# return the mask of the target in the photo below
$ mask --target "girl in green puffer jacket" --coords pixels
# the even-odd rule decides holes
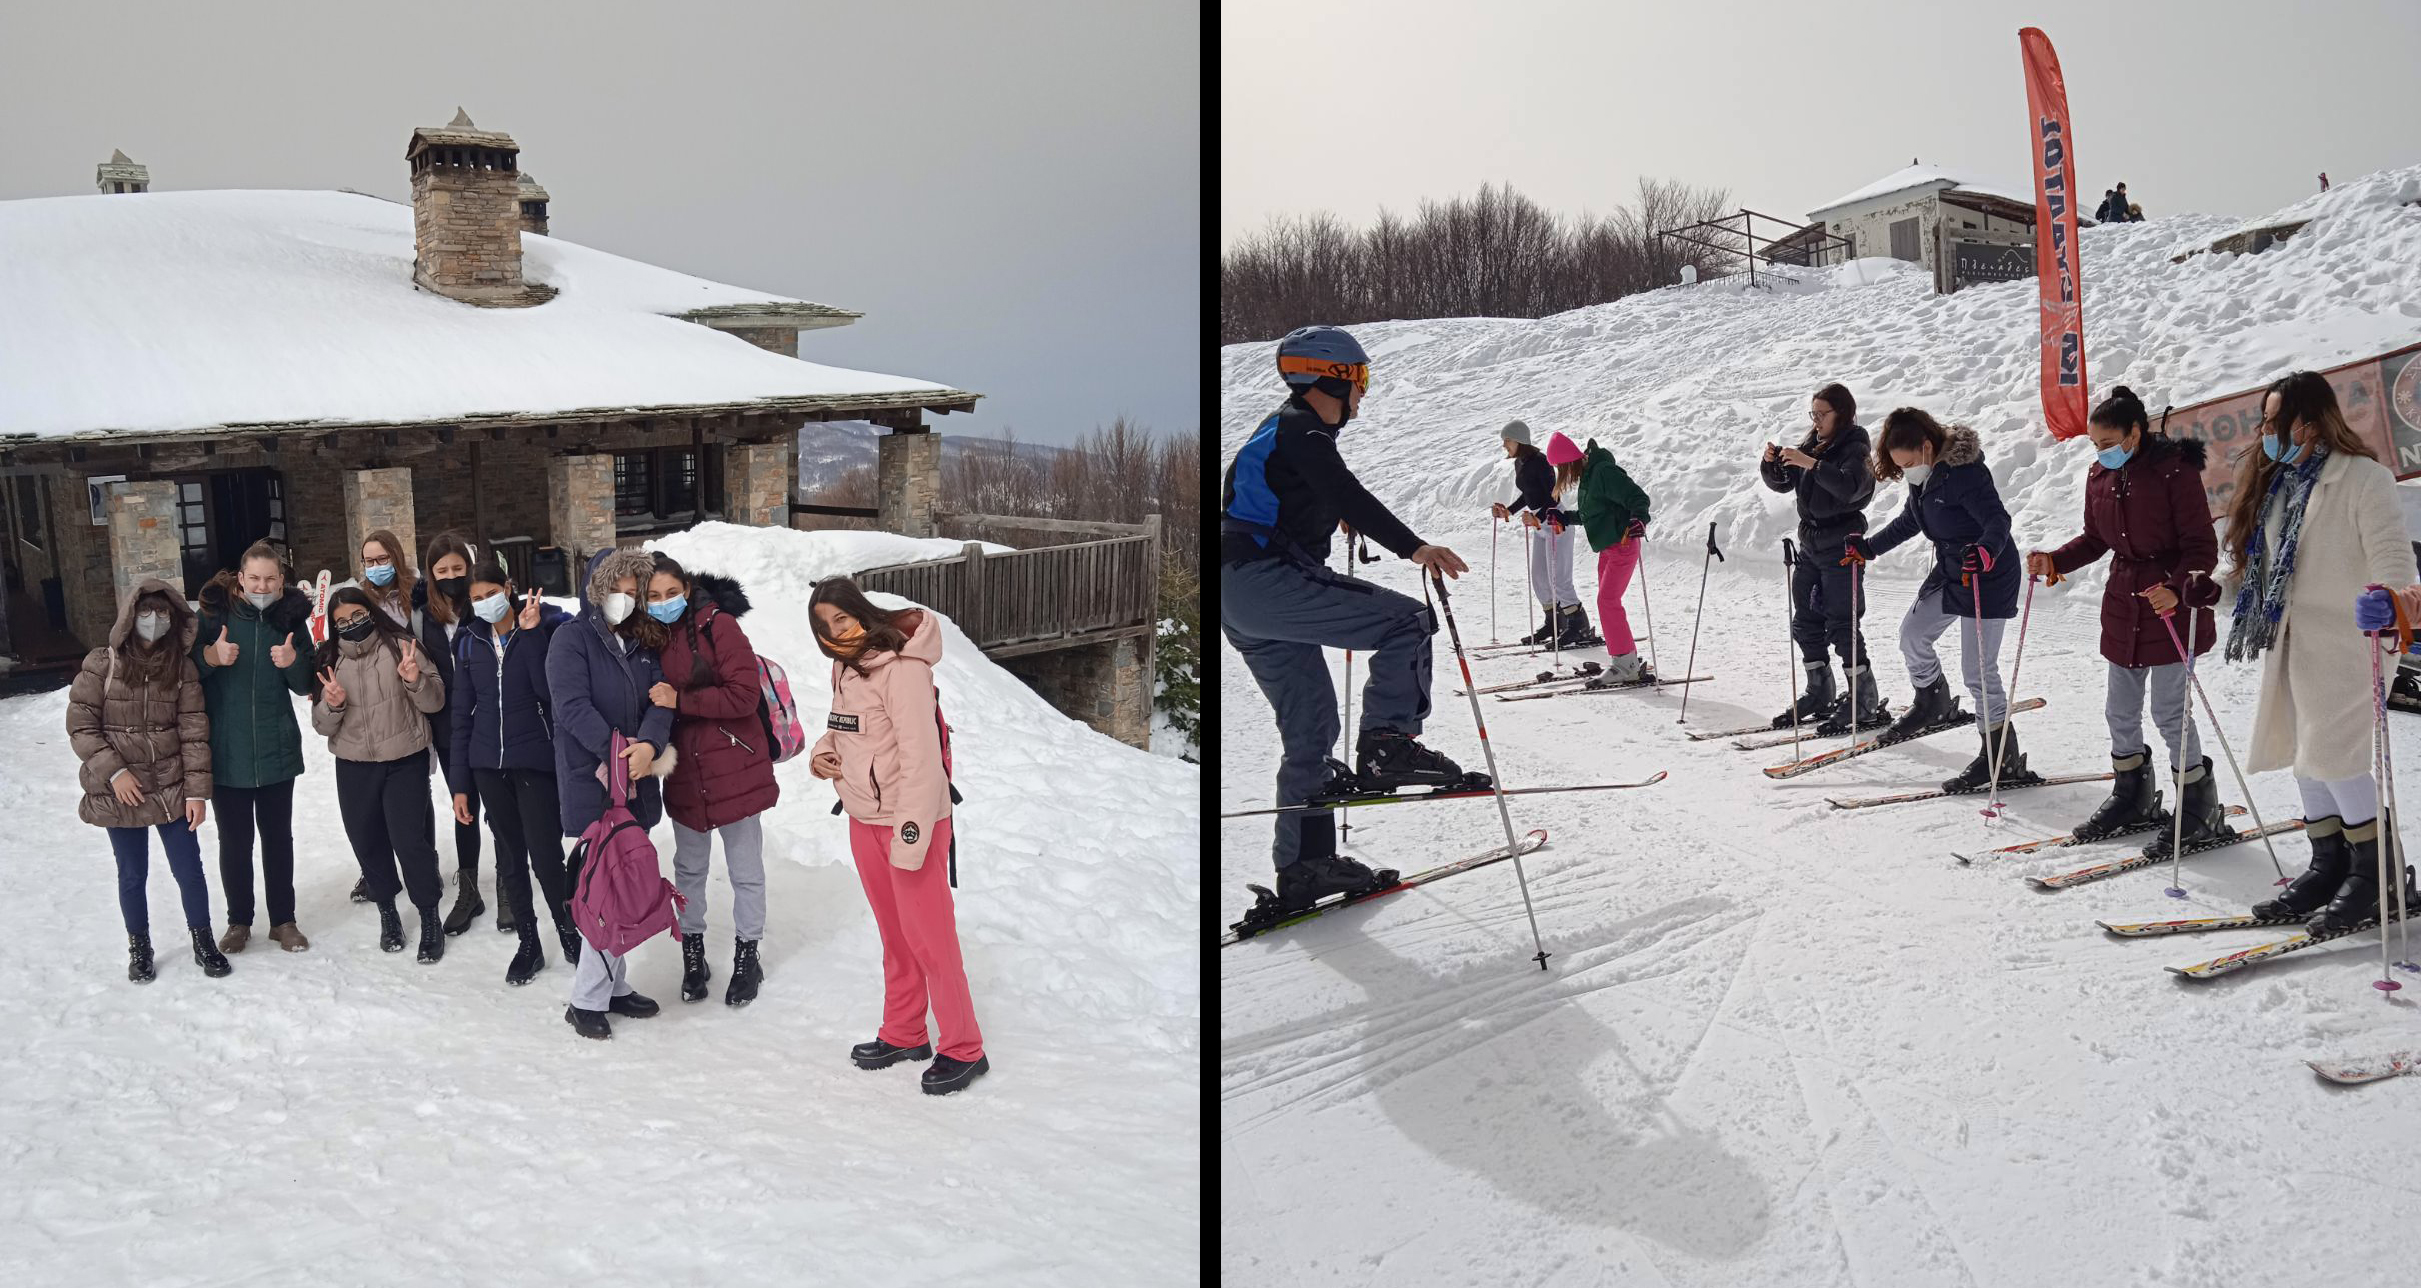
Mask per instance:
[[[271,939],[287,952],[305,951],[310,943],[296,925],[292,817],[294,783],[305,768],[293,698],[309,694],[313,677],[308,596],[289,586],[282,548],[264,539],[245,551],[235,572],[222,572],[201,590],[199,627],[191,649],[209,719],[218,821],[218,858],[229,923],[218,945],[225,954],[239,953],[247,946],[255,918],[253,839],[257,829]]]
[[[1584,527],[1591,548],[1597,552],[1599,625],[1610,657],[1604,682],[1631,683],[1654,679],[1639,656],[1621,599],[1638,564],[1650,507],[1646,494],[1615,461],[1611,453],[1591,439],[1585,451],[1559,432],[1552,436],[1545,454],[1555,467],[1557,495],[1578,497],[1575,511],[1555,510],[1554,521],[1569,524],[1575,516]]]

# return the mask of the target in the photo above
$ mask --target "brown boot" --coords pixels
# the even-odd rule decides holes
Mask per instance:
[[[248,942],[250,934],[250,925],[240,924],[231,924],[219,940],[219,951],[224,954],[233,955],[243,951]]]
[[[278,944],[284,950],[290,952],[307,951],[311,945],[293,921],[275,925],[269,933],[269,938]]]

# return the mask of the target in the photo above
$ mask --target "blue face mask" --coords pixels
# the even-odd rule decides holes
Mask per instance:
[[[2100,449],[2097,453],[2097,458],[2101,465],[2108,469],[2115,470],[2123,467],[2131,458],[2133,450],[2117,445],[2108,448]]]
[[[678,596],[674,598],[649,604],[647,610],[650,616],[661,623],[670,624],[680,619],[685,611],[687,602],[685,596]]]
[[[367,567],[365,571],[365,578],[373,585],[382,587],[391,583],[395,575],[394,567],[390,564]]]
[[[2291,451],[2282,451],[2280,437],[2273,435],[2265,435],[2263,441],[2264,452],[2271,460],[2288,465],[2293,465],[2303,456],[2307,449],[2305,445],[2298,445]]]

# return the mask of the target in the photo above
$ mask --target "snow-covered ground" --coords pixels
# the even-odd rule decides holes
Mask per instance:
[[[161,975],[148,987],[129,985],[106,838],[80,822],[61,691],[0,701],[0,735],[16,753],[0,779],[14,897],[0,914],[10,987],[0,991],[0,1228],[0,1281],[12,1284],[772,1284],[899,1276],[1044,1285],[1199,1281],[1199,770],[1125,747],[1059,715],[950,628],[939,677],[964,793],[957,914],[993,1073],[954,1098],[920,1095],[914,1066],[867,1074],[847,1063],[844,1048],[871,1035],[880,1007],[879,950],[829,793],[798,761],[780,770],[785,799],[767,816],[770,921],[761,998],[745,1011],[678,1000],[678,948],[665,938],[635,954],[633,984],[665,1005],[659,1018],[617,1021],[611,1043],[581,1042],[560,1019],[571,972],[557,959],[525,989],[502,982],[513,941],[484,922],[431,967],[375,949],[375,913],[345,900],[356,871],[336,817],[325,741],[308,735],[297,822],[299,920],[314,946],[299,956],[256,945],[224,980],[206,980],[181,948],[176,887],[158,861],[148,889]],[[659,543],[690,566],[739,576],[757,602],[746,622],[759,649],[785,665],[803,713],[818,719],[830,695],[804,616],[811,578],[917,555],[900,537],[709,526]],[[731,893],[718,861],[710,889],[709,941],[719,980],[729,965]],[[216,915],[223,912],[212,822],[200,837]],[[452,875],[451,829],[440,828],[441,865]],[[669,868],[670,828],[653,837]]]
[[[2269,893],[2276,873],[2258,845],[2187,859],[2171,899],[2167,869],[2047,893],[2017,879],[2105,858],[2118,843],[1963,868],[1950,855],[2068,831],[2102,796],[2100,784],[2012,792],[1997,827],[1968,799],[1840,813],[1825,798],[1930,786],[1973,755],[1958,733],[1784,782],[1757,772],[1790,756],[1684,739],[1675,691],[1483,704],[1499,770],[1509,787],[1671,776],[1650,790],[1515,799],[1513,824],[1553,838],[1525,867],[1551,969],[1538,970],[1513,866],[1504,863],[1221,953],[1221,1260],[1223,1281],[1240,1284],[2235,1285],[2292,1272],[2342,1282],[2394,1282],[2411,1260],[2392,1239],[2347,1237],[2409,1209],[2420,1132],[2409,1081],[2345,1093],[2316,1083],[2303,1059],[2421,1046],[2413,1002],[2381,999],[2375,934],[2198,986],[2161,971],[2280,936],[2276,930],[2118,942],[2093,923],[2238,911]],[[1677,674],[1690,645],[1703,538],[1711,520],[1730,559],[1708,578],[1689,727],[1745,725],[1788,703],[1778,544],[1792,516],[1749,475],[1758,444],[1803,433],[1807,396],[1827,379],[1849,384],[1868,423],[1909,402],[1978,427],[2026,548],[2072,535],[2091,451],[2038,428],[2032,282],[1938,296],[1903,266],[1864,261],[1772,293],[1726,282],[1668,290],[1550,319],[1410,322],[1354,328],[1373,356],[1373,392],[1339,444],[1362,478],[1422,533],[1473,560],[1453,600],[1466,644],[1488,637],[1487,503],[1503,477],[1495,430],[1509,417],[1606,441],[1654,498],[1658,535],[1629,599],[1634,630],[1652,592],[1656,661]],[[2086,231],[2087,333],[2095,389],[2128,382],[2157,409],[2410,342],[2421,333],[2421,212],[2383,199],[2421,195],[2421,167],[2343,186],[2345,205],[2267,256],[2167,258],[2248,221],[2190,215]],[[2048,774],[2106,770],[2096,574],[2035,595],[2017,694],[2049,700],[2021,723],[2033,768]],[[1352,851],[1407,872],[1502,840],[1493,806],[1478,801],[1355,812]],[[1223,643],[1219,668],[1220,809],[1265,805],[1277,747],[1267,703]],[[1924,569],[1914,550],[1876,566],[1867,631],[1889,701],[1908,694],[1893,628]],[[1278,401],[1266,344],[1223,352],[1223,453]],[[1268,819],[1221,824],[1219,921],[1238,916],[1267,870]],[[1443,630],[1428,740],[1474,769],[1482,755]],[[2255,713],[2258,671],[2212,661],[2204,680],[2240,753]],[[1521,632],[1520,550],[1508,542],[1497,577],[1501,635]],[[2263,818],[2297,816],[2292,780],[2272,773],[2252,783]],[[1482,684],[1541,669],[1527,658],[1475,664]],[[1381,583],[1418,595],[1408,564],[1372,565]],[[2408,753],[2398,793],[2421,799],[2421,768]],[[2307,851],[2291,838],[2277,848],[2292,873]],[[1905,492],[1888,485],[1875,513],[1896,513]]]

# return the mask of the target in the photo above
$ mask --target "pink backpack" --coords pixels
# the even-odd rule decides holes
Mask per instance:
[[[759,713],[773,763],[779,764],[796,756],[807,744],[805,729],[799,718],[785,670],[760,652],[755,655],[761,694]],[[707,632],[711,636],[711,620]]]
[[[609,752],[599,772],[607,784],[609,803],[602,815],[581,834],[582,855],[577,885],[568,906],[581,935],[594,947],[619,956],[667,929],[678,940],[677,911],[686,901],[662,874],[652,842],[627,807],[631,789],[628,763],[621,755],[630,742],[619,731],[612,733]]]

